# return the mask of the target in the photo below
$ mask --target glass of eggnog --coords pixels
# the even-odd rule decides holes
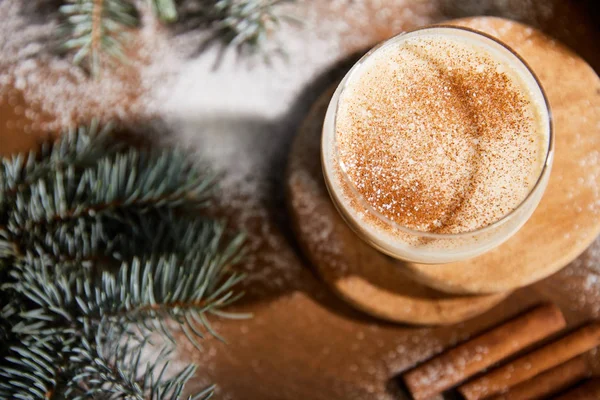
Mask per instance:
[[[423,263],[442,263],[471,258],[498,246],[515,234],[534,212],[548,183],[553,157],[553,132],[548,102],[537,78],[524,61],[510,48],[489,36],[469,29],[449,26],[432,26],[398,35],[375,47],[354,65],[340,83],[329,104],[323,127],[321,154],[325,181],[332,200],[344,220],[360,237],[385,254],[401,260]]]

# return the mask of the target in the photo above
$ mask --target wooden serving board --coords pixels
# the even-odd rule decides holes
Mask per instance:
[[[330,199],[322,177],[320,149],[322,123],[334,88],[328,89],[316,102],[300,128],[290,154],[288,182],[288,194],[293,225],[301,245],[324,281],[346,301],[371,315],[392,321],[416,324],[446,324],[459,322],[488,310],[512,290],[539,280],[559,270],[581,254],[600,233],[600,155],[600,78],[581,58],[535,29],[506,19],[480,17],[449,22],[479,30],[496,37],[516,49],[538,76],[546,90],[552,113],[555,138],[555,153],[550,183],[539,206],[531,218],[516,235],[494,250],[472,259],[446,264],[430,265],[400,262],[383,255],[356,236],[341,218]],[[467,296],[450,295],[443,293],[496,293],[492,295]]]
[[[245,268],[248,274],[245,286],[247,294],[237,308],[253,313],[253,318],[245,321],[217,321],[213,324],[227,340],[225,344],[212,339],[204,340],[204,350],[198,351],[180,337],[177,358],[183,362],[195,362],[199,369],[187,388],[191,393],[209,383],[215,383],[218,389],[216,398],[235,400],[357,400],[368,399],[387,400],[408,398],[398,389],[398,377],[402,372],[448,347],[513,315],[535,303],[548,300],[558,303],[572,327],[587,319],[600,317],[600,275],[594,263],[600,251],[600,241],[558,274],[512,294],[509,298],[483,315],[459,324],[434,328],[416,327],[382,322],[355,310],[339,299],[315,275],[299,252],[289,228],[290,224],[281,194],[283,190],[282,171],[287,158],[291,138],[317,96],[340,76],[334,71],[324,75],[303,92],[298,101],[297,114],[291,115],[276,134],[285,135],[276,154],[264,154],[270,167],[261,195],[266,199],[262,207],[248,210],[245,202],[228,199],[230,205],[225,213],[238,226],[247,230],[249,235],[263,238],[259,245],[252,248],[251,261]],[[545,33],[558,38],[572,48],[599,72],[600,64],[598,21],[585,5],[596,3],[573,0],[504,1],[490,0],[425,0],[419,3],[425,11],[434,14],[437,21],[473,15],[490,14],[512,18],[542,28]],[[29,149],[39,135],[25,136],[13,123],[7,130],[6,122],[20,119],[14,112],[16,106],[26,106],[16,89],[0,94],[0,153]],[[374,42],[382,40],[398,32],[398,25],[373,23],[364,34]],[[376,6],[403,3],[393,0],[368,0]],[[547,17],[544,10],[551,5],[555,12]],[[415,27],[422,21],[416,17],[413,24],[401,28]],[[522,12],[524,3],[536,12]],[[328,4],[330,0],[321,0],[313,3]],[[348,55],[357,48],[348,48]]]

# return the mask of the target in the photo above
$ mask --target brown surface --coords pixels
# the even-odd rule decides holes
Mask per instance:
[[[414,399],[419,400],[426,400],[466,380],[500,361],[505,359],[564,328],[566,323],[560,309],[553,305],[545,305],[536,308],[481,335],[453,348],[439,356],[404,374],[403,378]]]
[[[505,394],[494,397],[492,400],[541,400],[563,391],[577,383],[590,375],[590,366],[587,355],[581,355],[570,360],[558,366],[536,376],[529,380],[510,388]]]
[[[8,85],[9,89],[0,92],[0,156],[4,156],[20,152],[27,151],[35,147],[39,140],[46,135],[40,128],[40,124],[47,116],[42,113],[39,107],[33,107],[30,105],[25,105],[22,93]],[[37,115],[42,114],[41,119],[35,121],[25,116],[25,107],[34,109]],[[31,133],[25,133],[26,128]]]
[[[600,316],[600,300],[594,293],[593,281],[600,278],[596,270],[585,266],[596,257],[589,251],[558,274],[525,289],[516,291],[510,298],[484,315],[454,326],[428,328],[382,323],[355,311],[334,296],[314,275],[294,250],[293,241],[286,237],[285,215],[282,202],[265,201],[271,212],[248,217],[246,202],[230,199],[232,220],[254,236],[264,238],[259,246],[253,247],[250,255],[260,268],[248,269],[247,295],[239,306],[239,310],[252,312],[255,317],[246,321],[215,321],[214,325],[227,340],[227,344],[211,339],[204,340],[204,351],[198,351],[188,344],[183,336],[179,342],[178,356],[182,362],[194,362],[199,366],[195,378],[187,387],[191,393],[214,381],[217,386],[217,399],[248,400],[360,400],[364,399],[399,400],[408,399],[397,390],[398,376],[409,368],[541,301],[554,301],[561,307],[570,325],[576,325],[587,319]],[[597,47],[600,34],[591,14],[580,7],[581,1],[560,0],[527,2],[520,0],[497,1],[465,0],[443,0],[441,6],[445,16],[460,17],[484,13],[507,16],[538,26],[566,43],[587,59],[596,69],[600,71],[600,54]],[[36,140],[14,129],[8,134],[5,125],[7,112],[12,114],[15,106],[4,101],[0,105],[0,152],[6,153],[11,148],[23,148]],[[340,76],[334,73],[324,77],[307,89],[299,103],[299,113],[304,113],[317,94]],[[370,24],[362,28],[374,42],[397,32],[387,27]],[[285,159],[288,149],[283,140],[281,150],[271,162],[275,171]],[[291,137],[295,133],[299,119],[291,118],[288,129],[277,133]],[[277,254],[284,262],[271,272],[266,268],[274,263],[272,254]],[[548,17],[544,10],[549,3],[555,4],[556,11]],[[270,197],[272,186],[267,185],[263,195]],[[276,184],[277,194],[282,192],[281,186]]]
[[[504,392],[509,388],[527,380],[576,356],[593,349],[600,345],[600,321],[585,326],[566,336],[561,339],[500,367],[462,386],[457,390],[468,400],[480,400]]]
[[[477,296],[448,295],[423,285],[408,277],[404,269],[399,267],[396,261],[384,255],[358,238],[344,222],[329,198],[323,177],[319,155],[322,122],[335,84],[319,98],[307,116],[292,147],[289,160],[287,190],[292,222],[298,241],[324,281],[339,295],[357,308],[375,316],[391,321],[418,324],[449,324],[459,322],[484,312],[495,305],[504,298],[504,294]]]
[[[572,52],[541,33],[523,25],[496,19],[479,18],[454,22],[483,31],[497,37],[512,47],[522,56],[539,78],[550,102],[555,131],[555,156],[550,181],[540,204],[531,218],[518,233],[498,248],[470,260],[439,265],[407,264],[416,279],[441,290],[456,293],[490,293],[507,291],[529,284],[552,274],[576,258],[600,233],[600,211],[597,205],[600,200],[600,192],[594,184],[600,176],[600,163],[597,158],[597,152],[600,147],[600,79],[588,64]],[[595,160],[584,167],[581,160]]]
[[[592,379],[588,381],[571,390],[560,396],[555,398],[555,400],[598,400],[600,397],[600,379]]]

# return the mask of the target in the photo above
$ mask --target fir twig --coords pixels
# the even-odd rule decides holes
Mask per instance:
[[[73,62],[84,66],[92,76],[98,76],[103,66],[117,61],[122,63],[127,61],[128,33],[140,24],[139,12],[130,0],[65,0],[67,2],[59,8],[64,20],[60,30],[62,44],[61,48],[66,51],[74,51]],[[200,21],[199,27],[213,30],[216,37],[225,43],[236,47],[245,52],[256,50],[262,46],[271,31],[277,29],[282,18],[278,11],[278,5],[295,0],[192,0],[187,2],[193,10],[186,15]],[[146,0],[158,20],[167,23],[173,23],[179,19],[178,3],[174,0]]]
[[[115,343],[101,324],[96,332],[90,332],[86,335],[94,340],[85,339],[81,341],[81,345],[73,350],[69,362],[77,365],[84,366],[84,372],[73,379],[65,391],[65,395],[76,400],[91,398],[99,393],[106,395],[112,394],[117,398],[124,398],[139,400],[175,400],[180,399],[185,385],[193,375],[196,368],[191,365],[183,369],[169,379],[161,379],[169,366],[168,362],[162,361],[170,357],[171,349],[165,348],[159,352],[158,356],[146,363],[142,362],[144,353],[148,354],[148,338],[137,339],[130,339],[122,343]],[[212,395],[212,386],[195,395],[187,398],[190,400],[206,400]],[[100,375],[103,379],[92,379]]]
[[[88,129],[80,128],[64,135],[60,141],[43,145],[39,152],[4,160],[0,171],[0,264],[0,398],[33,399],[91,398],[114,399],[180,399],[186,382],[195,372],[190,365],[171,378],[165,378],[166,367],[158,367],[169,353],[163,352],[153,361],[141,363],[142,353],[150,344],[147,339],[150,334],[158,334],[175,344],[173,329],[179,329],[196,345],[207,332],[220,338],[211,326],[209,316],[238,317],[222,309],[240,297],[233,290],[242,276],[231,269],[242,254],[243,236],[228,237],[222,223],[184,214],[206,204],[214,183],[213,177],[180,151],[164,150],[127,149],[115,142],[109,130],[94,125]],[[189,399],[207,399],[212,392],[210,388]]]
[[[165,378],[169,365],[168,358],[173,350],[167,347],[163,348],[154,359],[143,362],[144,356],[152,353],[151,345],[147,337],[131,336],[124,341],[114,337],[115,330],[102,323],[95,327],[86,324],[77,340],[72,340],[62,345],[58,353],[45,343],[34,342],[24,346],[14,346],[6,360],[11,365],[0,370],[0,395],[9,395],[23,399],[66,399],[81,400],[93,398],[111,399],[160,400],[177,400],[181,398],[185,385],[194,374],[196,367],[190,364],[169,378]],[[210,386],[186,399],[190,400],[206,400],[212,396],[214,386]],[[69,354],[68,358],[62,359],[63,354]]]
[[[76,64],[83,63],[93,76],[98,76],[103,64],[115,59],[121,62],[125,62],[124,47],[123,43],[127,38],[127,30],[139,26],[139,19],[136,8],[128,1],[120,0],[67,0],[67,4],[62,5],[59,10],[65,17],[65,22],[61,28],[65,39],[62,45],[63,50],[77,50],[72,60]]]
[[[99,159],[123,148],[123,144],[111,136],[112,128],[112,123],[100,128],[98,121],[94,119],[89,127],[85,126],[73,127],[62,133],[63,139],[57,142],[47,141],[42,143],[38,152],[31,151],[26,154],[20,154],[0,160],[0,214],[2,214],[8,202],[13,202],[17,192],[26,188],[26,186],[45,176],[51,171],[61,169],[68,165],[80,167],[94,163]]]
[[[75,167],[70,165],[64,169],[56,169],[52,175],[34,182],[25,190],[17,194],[15,201],[15,209],[10,215],[9,228],[17,233],[34,228],[40,224],[46,225],[64,222],[86,216],[94,216],[100,214],[109,214],[116,219],[120,217],[118,211],[125,208],[137,208],[143,211],[152,208],[172,208],[184,206],[196,208],[206,205],[208,191],[214,183],[214,178],[194,168],[192,163],[177,150],[152,151],[148,152],[131,149],[126,152],[112,155],[100,159],[96,165],[78,174]]]

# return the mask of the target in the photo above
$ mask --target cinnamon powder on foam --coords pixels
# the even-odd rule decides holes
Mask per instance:
[[[459,233],[484,227],[498,220],[516,208],[525,198],[537,180],[544,162],[547,138],[544,134],[538,109],[530,98],[524,83],[486,51],[456,39],[427,36],[408,40],[400,45],[385,47],[374,53],[349,81],[341,97],[336,120],[336,142],[340,164],[355,189],[372,208],[395,223],[417,230],[444,233]]]

